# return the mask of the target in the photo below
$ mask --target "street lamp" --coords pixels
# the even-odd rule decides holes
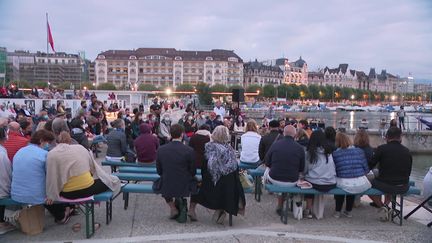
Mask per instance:
[[[168,96],[171,95],[172,92],[171,89],[170,90],[169,88],[165,90],[165,92]]]
[[[395,101],[396,97],[395,95],[392,95],[391,98],[392,101]]]
[[[355,95],[353,93],[351,96],[352,101],[353,100],[355,99]]]

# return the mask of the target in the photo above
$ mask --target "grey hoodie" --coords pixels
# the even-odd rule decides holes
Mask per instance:
[[[328,161],[326,164],[326,156],[322,148],[318,148],[317,151],[318,155],[316,163],[312,164],[310,162],[309,156],[308,152],[306,152],[305,175],[305,180],[306,180],[313,184],[322,185],[327,185],[336,184],[336,171],[334,162],[331,154],[328,155]]]

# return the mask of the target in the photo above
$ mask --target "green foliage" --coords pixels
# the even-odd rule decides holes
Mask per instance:
[[[65,90],[66,89],[71,89],[71,83],[69,82],[64,82],[60,83],[61,84],[54,86],[57,88]]]
[[[190,84],[181,84],[176,87],[176,91],[194,91],[195,87]]]
[[[19,81],[21,82],[14,81],[16,82],[10,82],[17,85],[19,89],[20,88],[25,88],[30,89],[28,88],[33,88],[33,84],[32,86],[29,82],[25,81]]]
[[[263,88],[263,89],[262,93],[263,97],[269,98],[277,96],[276,95],[276,88],[272,85],[265,85]]]
[[[226,86],[222,84],[216,84],[210,87],[211,92],[226,92],[228,90],[227,86]]]
[[[199,100],[202,105],[211,105],[212,101],[211,91],[209,85],[206,84],[202,82],[199,82],[196,87],[198,95]]]
[[[228,90],[227,88],[228,92],[232,92],[233,89],[244,89],[242,86],[238,85],[231,85],[233,86],[229,86]]]
[[[257,93],[255,92],[259,91],[261,95],[262,91],[263,91],[261,86],[259,85],[254,84],[252,85],[251,85],[246,88],[246,92],[253,93]]]
[[[46,82],[40,81],[36,81],[38,82],[34,82],[33,85],[35,87],[40,88],[44,88],[48,87],[48,83]]]
[[[108,83],[102,83],[97,86],[97,90],[116,90],[116,88],[114,84],[110,83],[106,82]]]
[[[157,91],[158,89],[157,87],[151,84],[141,84],[138,86],[138,90],[141,91]]]

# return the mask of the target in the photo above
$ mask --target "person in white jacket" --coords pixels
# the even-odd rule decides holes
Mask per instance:
[[[259,135],[257,131],[258,131],[257,123],[253,120],[249,120],[246,125],[246,133],[241,136],[241,143],[242,149],[240,155],[240,161],[243,163],[248,163],[253,164],[260,163],[259,152],[259,144],[261,139],[261,135]]]

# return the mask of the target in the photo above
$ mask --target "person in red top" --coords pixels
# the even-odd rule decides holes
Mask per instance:
[[[4,143],[4,147],[6,148],[9,159],[13,164],[13,158],[19,149],[28,145],[29,140],[23,136],[20,130],[20,124],[16,122],[11,122],[8,126],[9,131],[8,134],[8,138],[6,142]]]

